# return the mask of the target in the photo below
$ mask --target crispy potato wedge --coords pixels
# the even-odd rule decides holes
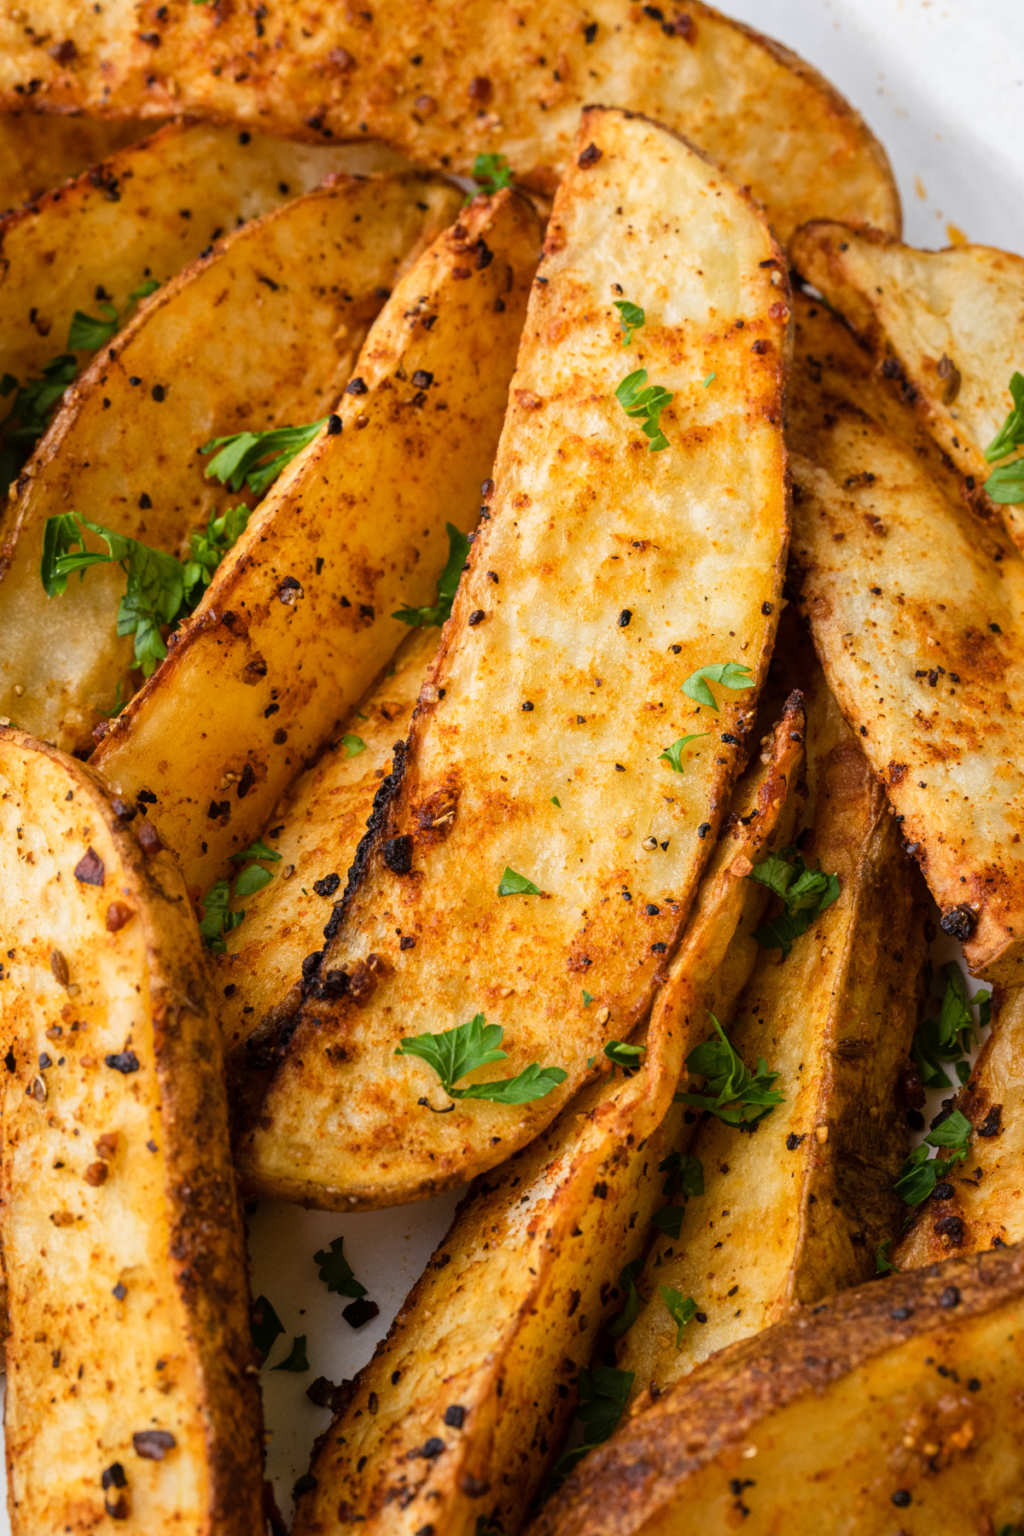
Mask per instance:
[[[192,113],[297,137],[357,138],[369,134],[428,164],[469,174],[480,151],[507,154],[519,182],[537,191],[552,194],[571,154],[580,108],[593,101],[642,111],[699,144],[766,205],[781,240],[808,218],[832,217],[900,233],[900,202],[885,152],[859,116],[827,81],[792,52],[695,0],[666,16],[612,0],[594,0],[583,10],[569,0],[384,0],[370,12],[331,7],[312,24],[300,0],[281,0],[266,27],[254,29],[249,13],[181,5],[144,34],[131,0],[107,0],[100,15],[65,11],[58,23],[74,58],[46,57],[12,15],[0,16],[0,105],[19,107],[27,80],[34,80],[33,103],[61,112],[73,108],[122,115]]]
[[[796,483],[792,563],[802,574],[801,600],[830,686],[902,821],[902,829],[942,911],[943,930],[963,941],[971,970],[1008,983],[1020,977],[1024,945],[1024,859],[1018,839],[1024,830],[1024,623],[1024,562],[1003,530],[978,523],[959,497],[956,472],[946,468],[910,411],[880,386],[868,357],[840,322],[803,298],[798,304],[798,349],[788,426]]]
[[[507,189],[491,200],[478,199],[400,280],[358,359],[359,390],[347,392],[338,409],[342,432],[324,433],[286,470],[220,568],[168,658],[120,717],[96,753],[95,764],[124,794],[155,793],[151,814],[182,862],[187,881],[204,889],[223,872],[225,860],[265,827],[280,796],[385,665],[408,629],[393,616],[403,601],[413,607],[431,603],[447,551],[446,520],[468,532],[479,515],[481,483],[492,467],[539,246],[539,224],[527,199]]]
[[[74,385],[19,483],[0,529],[0,625],[5,639],[0,665],[0,714],[68,749],[86,750],[101,714],[113,707],[117,682],[125,683],[133,668],[133,640],[116,636],[115,620],[126,577],[116,565],[95,568],[58,598],[47,598],[38,573],[46,518],[71,509],[159,549],[176,552],[211,513],[241,499],[203,476],[207,461],[197,451],[214,436],[318,419],[332,407],[347,378],[367,325],[406,255],[452,217],[460,199],[456,188],[416,172],[377,181],[346,180],[297,200],[234,233],[152,296]]]
[[[77,762],[16,731],[0,731],[0,837],[5,875],[0,898],[5,954],[0,1000],[0,1051],[5,1054],[0,1230],[9,1309],[5,1427],[11,1528],[15,1536],[107,1529],[106,1513],[125,1533],[249,1536],[262,1529],[262,1425],[247,1305],[245,1247],[229,1154],[219,1032],[210,1004],[204,958],[179,873],[167,852],[147,858],[135,836],[117,820],[92,775]]]
[[[997,995],[992,1032],[974,1064],[969,1081],[954,1099],[953,1107],[965,1115],[974,1127],[968,1162],[951,1170],[952,1198],[940,1201],[928,1200],[918,1207],[908,1232],[893,1255],[892,1263],[902,1271],[943,1260],[952,1250],[966,1254],[1018,1243],[1024,1238],[1024,1060],[1024,992],[1018,989]]]
[[[399,649],[392,666],[356,708],[318,763],[302,774],[275,808],[276,827],[269,830],[267,843],[281,856],[278,864],[268,864],[276,878],[244,901],[245,921],[225,935],[226,953],[219,959],[217,983],[224,994],[219,1013],[227,1050],[229,1079],[244,1071],[245,1059],[260,1060],[261,1040],[276,1041],[278,1026],[297,1011],[302,999],[302,961],[322,948],[324,919],[331,914],[330,898],[314,889],[319,881],[333,887],[346,876],[370,816],[375,797],[391,768],[395,744],[404,740],[426,671],[439,642],[437,628],[417,629]]]
[[[1013,405],[1008,382],[1024,360],[1020,341],[1024,328],[1024,258],[986,246],[963,245],[940,251],[920,251],[876,230],[856,231],[843,224],[815,221],[799,231],[791,244],[796,267],[842,314],[903,398],[914,405],[935,439],[966,478],[966,494],[979,511],[1002,516],[1009,535],[1024,548],[1024,506],[991,506],[982,486],[993,470],[984,455]]]
[[[147,278],[163,284],[235,225],[277,209],[287,198],[310,192],[330,173],[366,173],[399,168],[398,156],[378,145],[338,146],[296,144],[201,123],[168,125],[143,144],[132,145],[0,223],[0,371],[24,380],[66,349],[69,327],[76,309],[95,315],[102,294],[123,314],[131,293]],[[112,129],[139,129],[137,124],[92,123],[34,115],[17,121],[45,132],[48,124],[94,129],[109,137]]]
[[[622,1305],[619,1272],[643,1253],[651,1216],[664,1199],[660,1162],[681,1125],[681,1111],[669,1109],[687,1044],[701,1024],[694,1000],[706,988],[755,888],[734,871],[784,834],[793,781],[802,763],[802,711],[798,697],[791,700],[764,753],[736,786],[730,816],[707,870],[674,974],[654,1009],[643,1067],[631,1077],[599,1076],[530,1147],[472,1186],[447,1236],[315,1452],[312,1470],[317,1486],[300,1497],[294,1536],[342,1532],[358,1521],[364,1536],[399,1536],[430,1524],[435,1536],[471,1531],[478,1517],[509,1534],[520,1528],[573,1413],[575,1372],[588,1364],[599,1330]],[[443,1453],[413,1454],[433,1437],[444,1442]]]
[[[840,895],[794,943],[787,959],[777,950],[762,950],[735,1014],[721,1019],[738,1053],[753,1072],[760,1057],[780,1076],[772,1086],[786,1098],[749,1132],[708,1115],[684,1138],[683,1148],[702,1161],[705,1194],[688,1202],[679,1236],[659,1235],[637,1285],[646,1302],[619,1348],[619,1366],[634,1373],[632,1412],[641,1411],[713,1353],[828,1295],[872,1277],[878,1244],[897,1235],[905,1208],[891,1190],[910,1145],[896,1084],[916,1027],[926,953],[924,884],[900,849],[898,831],[869,765],[836,710],[837,742],[809,740],[809,754],[825,758],[812,840],[800,843],[807,864],[839,875]],[[698,1315],[679,1336],[659,1291],[664,1285],[694,1299]]]
[[[579,1086],[610,1033],[627,1040],[643,1020],[679,937],[727,797],[774,635],[788,526],[781,418],[789,314],[782,257],[753,203],[682,141],[641,117],[595,107],[584,112],[574,163],[560,186],[529,311],[487,511],[401,762],[330,923],[321,970],[359,979],[340,997],[311,999],[237,1150],[254,1187],[330,1207],[379,1206],[419,1198],[489,1167],[538,1134]],[[421,1106],[438,1081],[431,1067],[395,1053],[403,1037],[455,1027],[478,1013],[507,1030],[508,1073],[553,1064],[569,1074],[557,1090],[515,1109],[473,1099],[439,1115]],[[623,381],[649,369],[654,387],[674,392],[661,417],[666,450],[656,453],[614,394]],[[742,661],[747,681],[703,710],[679,690],[698,668]],[[646,321],[627,350],[613,301],[620,291],[644,302]],[[658,756],[683,733],[708,733],[687,749],[678,774]],[[530,881],[536,893],[501,898],[503,868]],[[417,940],[403,953],[395,928]]]
[[[152,120],[144,121],[91,119],[79,116],[53,116],[27,111],[0,113],[0,214],[36,198],[70,177],[75,176],[142,137],[153,134],[156,125]]]
[[[583,1460],[529,1531],[535,1536],[658,1536],[697,1530],[710,1536],[727,1536],[742,1527],[745,1536],[813,1536],[824,1529],[839,1536],[891,1536],[896,1530],[939,1536],[1004,1529],[1024,1518],[1024,1402],[1018,1389],[1024,1364],[1024,1250],[1013,1248],[863,1285],[722,1351]]]

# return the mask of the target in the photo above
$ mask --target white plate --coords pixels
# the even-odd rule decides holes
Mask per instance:
[[[863,114],[889,151],[903,198],[907,241],[936,248],[964,238],[1024,252],[1024,7],[1016,0],[732,0],[725,10],[787,44],[824,72]],[[319,1374],[339,1383],[366,1363],[451,1220],[457,1193],[402,1209],[346,1217],[306,1211],[280,1203],[263,1202],[250,1221],[253,1293],[267,1295],[286,1326],[262,1375],[268,1432],[268,1468],[285,1519],[291,1517],[291,1485],[307,1468],[312,1441],[330,1423],[327,1411],[314,1408],[305,1396],[306,1386]],[[375,1321],[354,1332],[341,1316],[346,1300],[325,1291],[312,1255],[343,1233],[347,1258],[381,1310]],[[306,1334],[310,1372],[301,1375],[273,1371],[298,1334]],[[936,952],[936,961],[948,959],[956,947],[946,940]],[[0,1536],[10,1536],[5,1510],[0,1512]]]

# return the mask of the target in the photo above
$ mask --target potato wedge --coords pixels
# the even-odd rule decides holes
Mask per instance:
[[[297,1011],[302,997],[302,961],[322,948],[324,917],[330,914],[330,896],[350,867],[372,811],[374,799],[391,768],[396,742],[403,743],[425,674],[439,642],[437,628],[419,628],[403,643],[386,673],[358,705],[319,762],[302,774],[275,808],[276,826],[267,831],[264,842],[281,856],[277,863],[264,862],[275,877],[265,887],[244,899],[245,921],[225,935],[226,952],[218,961],[217,984],[222,991],[220,1018],[227,1050],[229,1080],[245,1072],[245,1059],[260,1060],[260,1040],[276,1041],[278,1026]],[[325,882],[326,896],[315,888]]]
[[[839,876],[840,895],[793,943],[789,957],[763,948],[734,1014],[720,1019],[740,1057],[753,1072],[760,1057],[780,1076],[772,1086],[786,1098],[749,1131],[687,1111],[690,1127],[680,1145],[703,1164],[704,1195],[688,1202],[678,1237],[659,1235],[636,1286],[646,1302],[619,1348],[619,1367],[634,1373],[632,1413],[640,1412],[713,1353],[836,1291],[873,1277],[878,1244],[897,1235],[905,1208],[891,1188],[910,1147],[897,1093],[897,1081],[917,1024],[926,954],[924,884],[899,847],[899,836],[882,791],[849,729],[839,719],[836,745],[809,738],[809,755],[821,752],[823,776],[812,839],[799,844],[807,864]],[[660,1289],[667,1286],[696,1302],[697,1317],[678,1335]],[[698,1038],[711,1033],[706,1018]]]
[[[1024,1404],[1018,1388],[1024,1364],[1024,1251],[1015,1247],[867,1284],[721,1352],[584,1460],[530,1529],[531,1536],[653,1536],[698,1530],[708,1536],[776,1536],[817,1536],[823,1529],[840,1536],[891,1536],[896,1530],[940,1536],[1007,1530],[1024,1518]]]
[[[403,602],[413,607],[431,603],[447,551],[446,520],[466,533],[479,517],[481,483],[492,467],[539,245],[539,226],[531,205],[507,189],[491,200],[478,199],[400,280],[358,359],[358,377],[338,408],[341,432],[321,434],[272,488],[243,536],[221,566],[170,655],[121,716],[96,753],[95,765],[130,798],[144,789],[157,796],[150,813],[181,860],[188,882],[204,890],[224,872],[225,861],[265,827],[280,796],[385,665],[408,629],[393,616]]]
[[[152,120],[134,121],[46,115],[29,111],[0,113],[0,215],[38,197],[68,178],[73,177],[142,137],[152,134],[157,126]]]
[[[954,1099],[953,1106],[968,1118],[974,1127],[968,1162],[951,1168],[946,1187],[953,1191],[949,1200],[930,1199],[919,1205],[910,1228],[893,1255],[892,1262],[901,1271],[940,1261],[954,1251],[965,1254],[1012,1245],[1024,1239],[1024,1086],[1022,1044],[1024,1037],[1024,993],[1019,989],[997,995],[992,1032],[974,1064],[969,1081]]]
[[[378,145],[338,146],[296,144],[208,124],[170,124],[141,144],[133,144],[0,223],[0,371],[24,381],[66,349],[69,328],[76,309],[97,316],[102,295],[124,314],[131,294],[148,278],[163,284],[226,232],[281,205],[287,198],[310,192],[330,173],[365,173],[396,168],[397,156]],[[112,129],[140,131],[137,124],[91,123],[35,115],[17,120],[44,133],[49,125],[91,129],[109,137]],[[6,415],[12,396],[0,408]]]
[[[958,476],[946,467],[909,410],[880,386],[869,359],[842,324],[805,299],[798,302],[798,353],[788,425],[795,486],[793,564],[802,574],[801,600],[830,686],[902,821],[902,830],[940,906],[944,931],[963,940],[971,970],[1008,984],[1020,977],[1024,940],[1024,753],[1024,675],[1021,646],[1024,629],[1024,561],[1002,529],[978,523],[959,497]]]
[[[885,152],[856,112],[823,77],[787,49],[694,0],[672,13],[631,8],[619,0],[594,0],[583,10],[569,0],[385,0],[370,10],[327,9],[313,26],[300,0],[281,0],[264,29],[246,12],[179,6],[143,33],[132,0],[107,0],[99,16],[60,6],[46,26],[59,27],[74,58],[46,57],[10,14],[0,18],[0,105],[16,107],[30,78],[36,106],[130,115],[185,112],[297,137],[342,139],[372,135],[425,163],[469,174],[480,151],[507,154],[521,184],[552,194],[571,154],[580,108],[591,101],[642,111],[699,144],[766,205],[781,240],[810,217],[840,218],[900,233],[900,203]]]
[[[597,1077],[533,1145],[475,1184],[460,1206],[451,1230],[316,1450],[311,1470],[317,1485],[300,1496],[293,1536],[341,1532],[357,1521],[364,1536],[395,1536],[431,1526],[435,1536],[471,1531],[478,1519],[510,1535],[520,1528],[572,1417],[576,1370],[588,1365],[599,1330],[623,1305],[617,1277],[644,1252],[652,1214],[664,1201],[661,1161],[681,1123],[681,1111],[669,1109],[687,1044],[701,1024],[694,1000],[704,990],[756,888],[733,871],[738,862],[755,858],[782,833],[802,756],[802,711],[798,697],[790,701],[763,754],[736,786],[729,819],[701,885],[679,965],[659,998],[646,1039],[647,1057],[634,1076]],[[420,1448],[432,1440],[445,1448],[425,1456]]]
[[[994,507],[982,489],[993,468],[984,455],[1012,407],[1010,377],[1024,365],[1024,258],[989,247],[965,244],[941,251],[919,251],[875,230],[857,231],[839,223],[813,222],[799,231],[791,244],[796,268],[840,311],[880,365],[883,375],[919,413],[938,444],[966,478],[967,495],[978,511],[1002,516],[1009,535],[1024,548],[1024,505]]]
[[[643,1020],[679,937],[727,798],[775,631],[787,522],[781,414],[789,315],[783,259],[756,207],[693,150],[654,123],[613,110],[588,109],[549,224],[542,274],[533,292],[486,514],[387,804],[382,802],[348,888],[327,925],[322,971],[343,989],[309,1002],[237,1152],[246,1178],[260,1189],[333,1207],[388,1205],[424,1196],[496,1163],[539,1133],[587,1076],[586,1062],[612,1034],[627,1040]],[[537,1063],[569,1074],[556,1091],[513,1108],[476,1099],[437,1115],[421,1106],[438,1082],[428,1065],[394,1054],[403,1038],[450,1029],[480,1013],[505,1031],[511,1076]],[[664,452],[633,423],[615,392],[649,372],[661,396]],[[679,691],[702,668],[742,662],[742,679],[703,707]],[[626,349],[614,303],[621,292],[647,315]],[[692,747],[678,740],[680,773],[658,756],[685,734],[707,734]],[[529,882],[527,895],[501,896],[504,869]],[[402,953],[396,927],[417,942]]]
[[[58,598],[47,598],[38,575],[46,518],[71,509],[156,548],[176,553],[216,507],[222,510],[241,499],[203,476],[207,462],[197,451],[217,435],[314,420],[330,411],[347,377],[368,322],[409,250],[441,228],[458,206],[459,193],[437,178],[411,173],[378,181],[348,180],[295,201],[215,243],[213,251],[161,288],[77,381],[20,481],[0,529],[0,624],[5,640],[0,662],[0,714],[68,749],[87,750],[99,719],[114,706],[118,682],[131,694],[132,640],[116,636],[115,621],[126,578],[117,566],[96,567]]]
[[[5,876],[0,897],[5,952],[0,1001],[0,1052],[4,1052],[0,1225],[9,1314],[5,1427],[11,1529],[15,1536],[43,1536],[107,1528],[107,1517],[140,1536],[252,1536],[262,1529],[262,1424],[247,1304],[245,1248],[230,1159],[219,1033],[210,1003],[204,959],[178,871],[168,853],[145,857],[144,845],[115,817],[94,778],[81,764],[16,731],[0,731],[0,840]]]

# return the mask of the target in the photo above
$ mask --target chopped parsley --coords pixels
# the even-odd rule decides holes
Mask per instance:
[[[306,1352],[307,1336],[293,1336],[293,1344],[289,1355],[282,1361],[271,1369],[275,1371],[285,1371],[297,1373],[306,1372],[310,1370]]]
[[[357,1279],[343,1252],[344,1235],[332,1241],[328,1250],[321,1250],[314,1254],[313,1261],[318,1267],[320,1280],[327,1286],[328,1291],[354,1299],[359,1299],[367,1295],[367,1290]]]
[[[350,758],[361,753],[366,750],[366,743],[362,738],[355,734],[347,733],[342,737],[342,744],[345,749],[346,758]]]
[[[254,1345],[261,1358],[261,1363],[266,1360],[277,1338],[286,1332],[274,1308],[267,1298],[261,1295],[254,1302],[251,1313],[251,1332]]]
[[[756,1075],[752,1074],[739,1057],[715,1016],[710,1015],[719,1039],[713,1038],[696,1047],[686,1059],[686,1065],[692,1074],[706,1078],[702,1094],[676,1093],[674,1101],[713,1113],[727,1125],[749,1128],[768,1115],[776,1105],[785,1102],[784,1096],[771,1086],[781,1074],[769,1073],[764,1059],[759,1057]]]
[[[551,796],[551,803],[561,810],[561,802],[557,796]]]
[[[632,1326],[638,1316],[640,1298],[636,1282],[643,1264],[643,1257],[638,1257],[621,1270],[618,1284],[626,1294],[626,1300],[624,1308],[606,1328],[608,1335],[615,1340],[622,1337]]]
[[[749,690],[754,686],[751,668],[734,662],[721,663],[698,668],[681,685],[683,693],[696,702],[719,712],[719,707],[708,685],[709,681],[733,691]]]
[[[478,1099],[509,1105],[519,1105],[544,1097],[558,1086],[567,1076],[566,1071],[556,1066],[542,1067],[533,1062],[513,1078],[480,1083],[461,1088],[455,1086],[460,1079],[479,1068],[507,1059],[507,1053],[499,1048],[504,1032],[502,1026],[486,1024],[484,1014],[477,1014],[473,1019],[450,1030],[404,1038],[394,1055],[415,1055],[435,1069],[446,1093],[453,1099]]]
[[[645,312],[643,308],[627,300],[614,301],[614,306],[619,312],[620,321],[624,334],[622,345],[624,349],[630,346],[634,331],[645,325]]]
[[[30,378],[22,385],[12,374],[6,373],[0,378],[0,398],[16,393],[10,412],[0,427],[0,489],[14,480],[29,457],[36,443],[46,430],[51,416],[77,372],[77,359],[71,354],[63,354],[56,357],[43,367],[41,377]]]
[[[1014,404],[998,433],[985,451],[985,459],[991,463],[1003,458],[1024,445],[1024,375],[1015,371],[1010,382],[1010,391]],[[985,482],[985,490],[993,501],[999,504],[1015,505],[1024,502],[1024,457],[998,466]]]
[[[661,451],[670,446],[660,426],[660,413],[673,401],[674,395],[660,386],[645,387],[648,377],[646,369],[641,368],[627,375],[616,389],[616,397],[628,417],[641,420],[641,430],[650,440],[650,452]]]
[[[679,738],[669,747],[662,751],[659,755],[658,761],[667,761],[675,772],[684,772],[681,754],[684,748],[691,742],[709,735],[711,733],[697,733],[687,735]]]
[[[979,1009],[979,1028],[989,1027],[991,1015],[991,992],[984,989],[968,999],[963,975],[958,965],[952,961],[946,963],[942,969],[946,984],[939,1017],[926,1017],[915,1032],[911,1055],[926,1088],[954,1086],[941,1063],[953,1063],[961,1083],[965,1083],[971,1070],[965,1059],[977,1039],[972,1010],[976,1004]]]
[[[610,1041],[604,1047],[604,1055],[616,1066],[620,1067],[627,1073],[632,1073],[640,1064],[640,1058],[647,1048],[618,1041]]]
[[[476,156],[473,167],[472,178],[484,194],[491,195],[502,189],[513,185],[513,174],[506,157],[499,153],[481,153]]]
[[[702,388],[707,389],[714,382],[717,376],[713,370],[702,382]]]
[[[958,1110],[954,1110],[932,1130],[906,1160],[894,1184],[894,1190],[906,1204],[915,1207],[929,1197],[937,1185],[954,1166],[968,1157],[972,1123]],[[948,1155],[944,1158],[937,1156],[929,1160],[929,1147],[945,1149]]]
[[[585,1426],[584,1443],[561,1454],[552,1472],[550,1486],[551,1491],[559,1486],[573,1466],[594,1447],[608,1439],[616,1428],[627,1403],[634,1379],[634,1373],[597,1365],[592,1371],[582,1367],[579,1372],[579,1400],[575,1417]]]
[[[199,931],[210,951],[214,953],[226,953],[225,935],[240,925],[246,915],[245,911],[230,911],[231,897],[244,898],[254,894],[272,881],[273,873],[263,868],[260,863],[251,863],[235,877],[233,889],[228,879],[219,879],[202,898],[204,915],[199,924]],[[231,856],[236,861],[252,858],[278,863],[283,856],[258,839],[250,847]]]
[[[681,1347],[684,1328],[697,1312],[697,1305],[692,1297],[685,1297],[676,1289],[666,1286],[659,1286],[659,1293],[673,1321],[677,1324],[676,1346],[677,1350]]]
[[[748,878],[764,885],[785,903],[783,912],[753,932],[753,938],[765,949],[782,948],[783,958],[789,956],[793,941],[803,933],[840,894],[839,876],[809,868],[793,844],[757,863]]]
[[[655,1212],[651,1219],[652,1224],[667,1236],[677,1240],[680,1236],[682,1221],[689,1198],[704,1195],[703,1167],[700,1160],[688,1154],[673,1151],[659,1165],[659,1172],[666,1172],[667,1176],[663,1188],[663,1193],[667,1196],[674,1192],[681,1196],[684,1203],[680,1205],[668,1205]]]
[[[900,1273],[898,1267],[893,1264],[890,1259],[891,1238],[887,1238],[878,1245],[876,1252],[876,1275],[883,1275],[889,1273]]]
[[[498,897],[505,897],[511,895],[541,895],[540,888],[531,880],[506,866],[498,885],[497,891]]]
[[[263,859],[272,862],[277,862],[281,860],[282,856],[279,852],[268,847],[259,837],[247,849],[231,854],[231,860],[240,861],[250,858]]]
[[[95,351],[110,342],[127,321],[136,303],[150,295],[161,285],[153,279],[148,279],[130,293],[123,315],[108,300],[99,304],[102,315],[100,319],[76,309],[71,322],[67,343],[69,351]]]
[[[289,462],[311,443],[330,418],[325,417],[304,425],[281,427],[258,433],[244,432],[212,440],[199,450],[203,454],[215,453],[205,472],[237,492],[246,484],[258,498],[263,496]]]
[[[587,993],[586,989],[581,989],[582,995],[583,1007],[588,1009],[593,1000],[593,995]]]
[[[470,540],[452,524],[445,523],[449,544],[449,555],[437,583],[436,600],[434,606],[414,608],[404,605],[391,616],[412,627],[441,626],[449,619],[463,569],[469,554]]]

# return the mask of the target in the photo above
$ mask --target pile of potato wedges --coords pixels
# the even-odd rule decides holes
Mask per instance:
[[[353,5],[0,1],[0,661],[0,1242],[5,1296],[7,1502],[13,1536],[124,1531],[160,1536],[669,1536],[833,1532],[874,1536],[1020,1536],[1024,1525],[1024,258],[989,247],[909,248],[886,152],[835,88],[791,52],[695,0],[400,0]],[[338,1213],[378,1210],[466,1186],[453,1223],[370,1362],[351,1383],[314,1382],[309,1395],[332,1413],[284,1522],[266,1480],[260,1374],[281,1323],[248,1286],[244,1202],[268,1196]],[[355,1327],[377,1312],[337,1243],[315,1257]],[[282,1369],[309,1369],[300,1338]]]

